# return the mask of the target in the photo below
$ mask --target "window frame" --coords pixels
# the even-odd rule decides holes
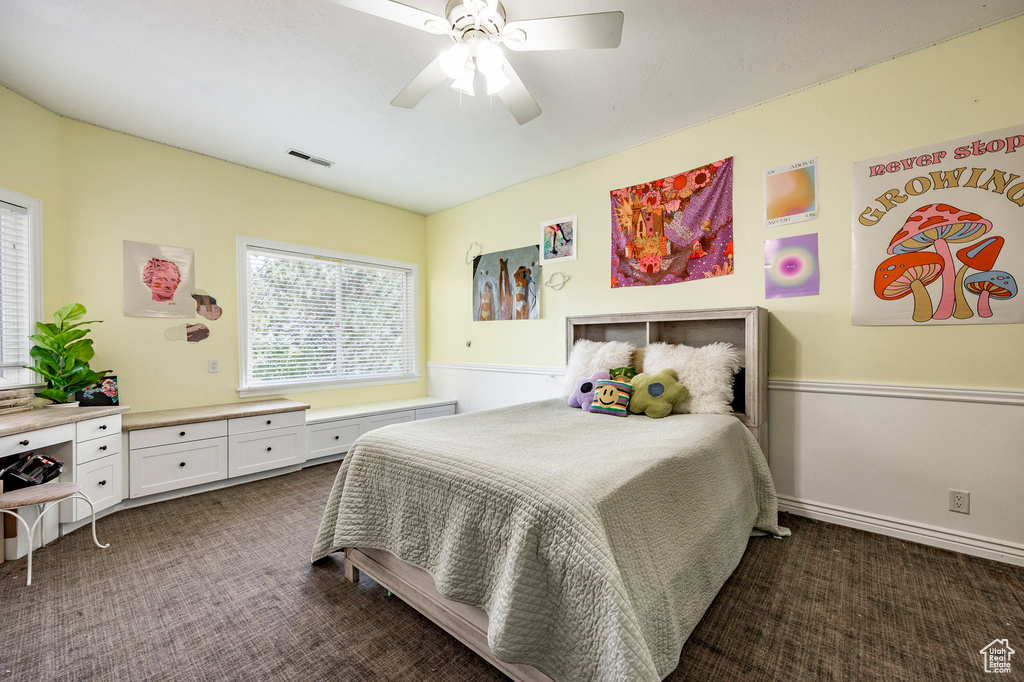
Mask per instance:
[[[28,222],[27,237],[29,252],[28,262],[30,273],[28,310],[30,317],[26,337],[37,333],[36,323],[43,320],[43,269],[42,246],[42,201],[37,199],[0,187],[0,201],[26,209]],[[0,377],[0,390],[45,386],[45,381],[31,369],[19,370],[19,380],[8,384]],[[24,364],[33,365],[31,357],[26,355]]]
[[[241,398],[351,388],[419,382],[422,378],[420,367],[419,281],[417,264],[394,260],[238,235],[237,240],[237,263],[239,343],[239,386],[237,391]],[[250,351],[248,333],[249,303],[247,256],[250,248],[273,250],[305,257],[319,257],[347,261],[370,266],[381,266],[409,271],[412,277],[411,313],[414,344],[413,355],[413,373],[378,379],[335,379],[320,381],[307,381],[248,387],[246,383],[249,372]]]

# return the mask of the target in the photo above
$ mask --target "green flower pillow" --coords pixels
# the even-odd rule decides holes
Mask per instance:
[[[689,390],[678,382],[678,373],[672,369],[664,369],[654,373],[642,373],[635,376],[631,381],[633,392],[628,407],[629,411],[636,414],[642,413],[651,418],[662,418],[672,413],[674,407],[686,401],[689,397]]]

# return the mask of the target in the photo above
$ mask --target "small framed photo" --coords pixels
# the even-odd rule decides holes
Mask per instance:
[[[541,223],[541,265],[565,261],[577,260],[577,215],[572,215]]]
[[[96,383],[87,387],[81,391],[75,392],[75,398],[82,407],[95,406],[114,406],[118,405],[118,396],[117,377],[108,375]]]

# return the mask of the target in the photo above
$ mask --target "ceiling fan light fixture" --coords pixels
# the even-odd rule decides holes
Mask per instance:
[[[440,55],[440,66],[446,76],[453,79],[457,79],[463,76],[468,62],[471,58],[469,47],[462,43],[457,43]]]
[[[480,72],[485,76],[487,84],[487,91],[489,95],[497,94],[511,83],[510,79],[506,76],[503,70],[505,59],[504,55],[500,47],[494,43],[487,41],[481,41],[476,46],[476,65]]]
[[[470,63],[466,65],[461,75],[456,78],[450,88],[468,96],[475,96],[474,88],[475,70]]]
[[[476,62],[477,66],[482,73],[488,76],[501,71],[503,66],[504,58],[501,48],[497,45],[487,40],[483,40],[476,44]]]

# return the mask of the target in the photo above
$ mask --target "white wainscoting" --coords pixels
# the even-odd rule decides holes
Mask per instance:
[[[473,412],[557,397],[564,368],[484,365],[427,362],[427,392],[429,396],[458,399],[457,413]]]
[[[769,382],[769,456],[782,510],[813,518],[1024,566],[1024,391],[1011,391],[876,385],[809,381],[773,380]],[[428,394],[458,400],[458,412],[470,412],[558,396],[562,368],[479,365],[428,362]],[[970,491],[971,515],[948,512],[948,489]]]

